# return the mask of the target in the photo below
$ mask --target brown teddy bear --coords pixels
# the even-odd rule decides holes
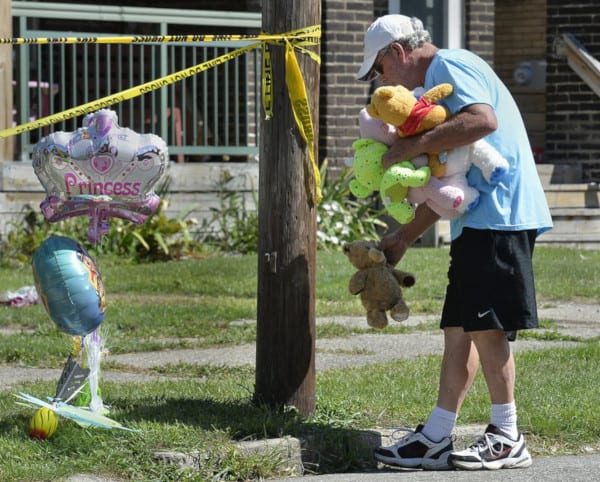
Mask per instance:
[[[351,278],[349,284],[349,291],[354,295],[360,294],[361,301],[367,312],[367,324],[374,328],[385,328],[388,324],[388,318],[386,312],[390,310],[390,316],[397,321],[405,321],[409,315],[409,309],[402,296],[402,287],[412,287],[415,283],[415,278],[413,274],[394,269],[389,267],[385,256],[374,241],[358,240],[343,245],[343,251],[353,266],[359,270]]]

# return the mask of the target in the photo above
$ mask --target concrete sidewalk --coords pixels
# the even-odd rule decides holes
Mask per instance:
[[[493,482],[584,482],[600,480],[600,454],[592,455],[549,457],[540,457],[534,458],[532,466],[526,469],[486,471],[457,471],[435,472],[428,471],[384,468],[375,472],[335,474],[330,475],[295,477],[283,479],[269,479],[275,482],[285,481],[320,482],[368,482],[393,481],[415,481],[442,482],[457,481],[466,482],[470,481],[479,482],[483,480]]]

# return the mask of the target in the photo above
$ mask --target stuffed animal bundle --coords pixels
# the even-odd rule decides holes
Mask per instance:
[[[492,146],[484,140],[479,140],[472,144],[454,149],[440,155],[419,156],[411,161],[417,169],[427,166],[431,169],[431,178],[425,186],[412,186],[408,189],[406,202],[419,204],[425,202],[444,219],[451,219],[457,217],[476,207],[479,201],[479,192],[467,184],[466,175],[472,164],[480,169],[486,181],[491,185],[495,185],[501,181],[508,171],[509,165],[507,160]],[[448,111],[441,106],[431,103],[451,94],[452,88],[451,84],[441,84],[426,92],[418,101],[411,92],[401,86],[379,88],[374,92],[371,104],[359,113],[359,122],[361,137],[377,140],[389,146],[394,140],[394,134],[402,136],[415,134],[434,127],[448,118]]]
[[[395,127],[399,136],[403,137],[420,133],[433,128],[449,118],[449,111],[444,107],[435,103],[451,94],[453,89],[450,84],[440,84],[425,92],[418,100],[409,90],[402,86],[383,86],[374,91],[371,102],[366,109],[370,117],[380,120]],[[508,161],[492,148],[479,148],[474,150],[470,159],[473,164],[480,168],[487,182],[491,184],[499,182],[507,172],[509,167]],[[430,155],[430,168],[434,177],[443,177],[445,168],[444,163],[440,163],[438,154],[434,153]]]
[[[404,300],[402,292],[402,288],[412,287],[415,283],[415,278],[413,274],[390,268],[387,264],[386,257],[374,241],[358,240],[343,245],[343,251],[351,263],[357,270],[350,279],[349,286],[350,293],[354,295],[360,295],[361,302],[366,310],[367,321],[368,325],[374,328],[385,328],[388,324],[387,311],[395,321],[405,321],[409,315],[409,309]]]
[[[448,176],[440,179],[428,175],[428,157],[421,155],[409,162],[408,161],[392,166],[389,172],[403,172],[403,177],[385,175],[382,158],[389,148],[383,141],[389,141],[387,127],[397,137],[395,128],[379,120],[371,118],[364,108],[360,115],[361,138],[352,143],[355,151],[353,162],[354,178],[350,182],[350,190],[357,198],[365,198],[373,191],[379,191],[387,212],[401,224],[406,224],[414,218],[414,204],[426,203],[444,219],[451,219],[459,216],[467,210],[475,208],[479,199],[479,192],[467,184],[466,176],[469,166],[461,161],[467,157],[456,156],[458,162],[451,161],[447,170]],[[413,173],[420,172],[423,177],[419,180]]]
[[[443,219],[454,219],[475,208],[479,204],[480,192],[469,185],[466,177],[470,164],[463,162],[466,158],[463,153],[455,155],[449,151],[445,177],[439,178],[431,177],[429,183],[425,186],[408,189],[407,201],[412,204],[426,204]],[[411,161],[416,165],[425,165],[429,162],[426,156],[421,155]],[[456,159],[450,159],[451,155]]]

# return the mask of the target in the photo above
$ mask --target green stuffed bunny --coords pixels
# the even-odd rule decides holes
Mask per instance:
[[[409,187],[419,187],[427,185],[431,175],[429,167],[424,166],[417,169],[408,161],[393,165],[387,171],[383,165],[382,158],[388,148],[385,144],[371,139],[358,139],[352,145],[354,152],[354,158],[350,164],[354,172],[354,178],[350,183],[350,191],[358,198],[366,198],[374,191],[378,191],[388,213],[397,221],[402,224],[410,222],[414,217],[414,209],[412,205],[406,198]]]

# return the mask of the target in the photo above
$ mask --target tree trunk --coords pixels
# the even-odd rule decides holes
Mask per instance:
[[[294,406],[303,415],[313,414],[315,406],[315,315],[316,251],[316,207],[314,203],[314,179],[308,155],[308,148],[296,126],[285,81],[285,46],[271,45],[273,117],[261,121],[260,165],[259,170],[259,232],[258,255],[257,338],[255,402],[278,408],[287,405]],[[263,0],[263,30],[268,33],[281,33],[318,24],[321,20],[321,2],[317,0]],[[305,83],[312,117],[315,142],[315,155],[317,157],[319,64],[309,57],[295,51]],[[307,185],[313,184],[313,192],[307,191]]]

